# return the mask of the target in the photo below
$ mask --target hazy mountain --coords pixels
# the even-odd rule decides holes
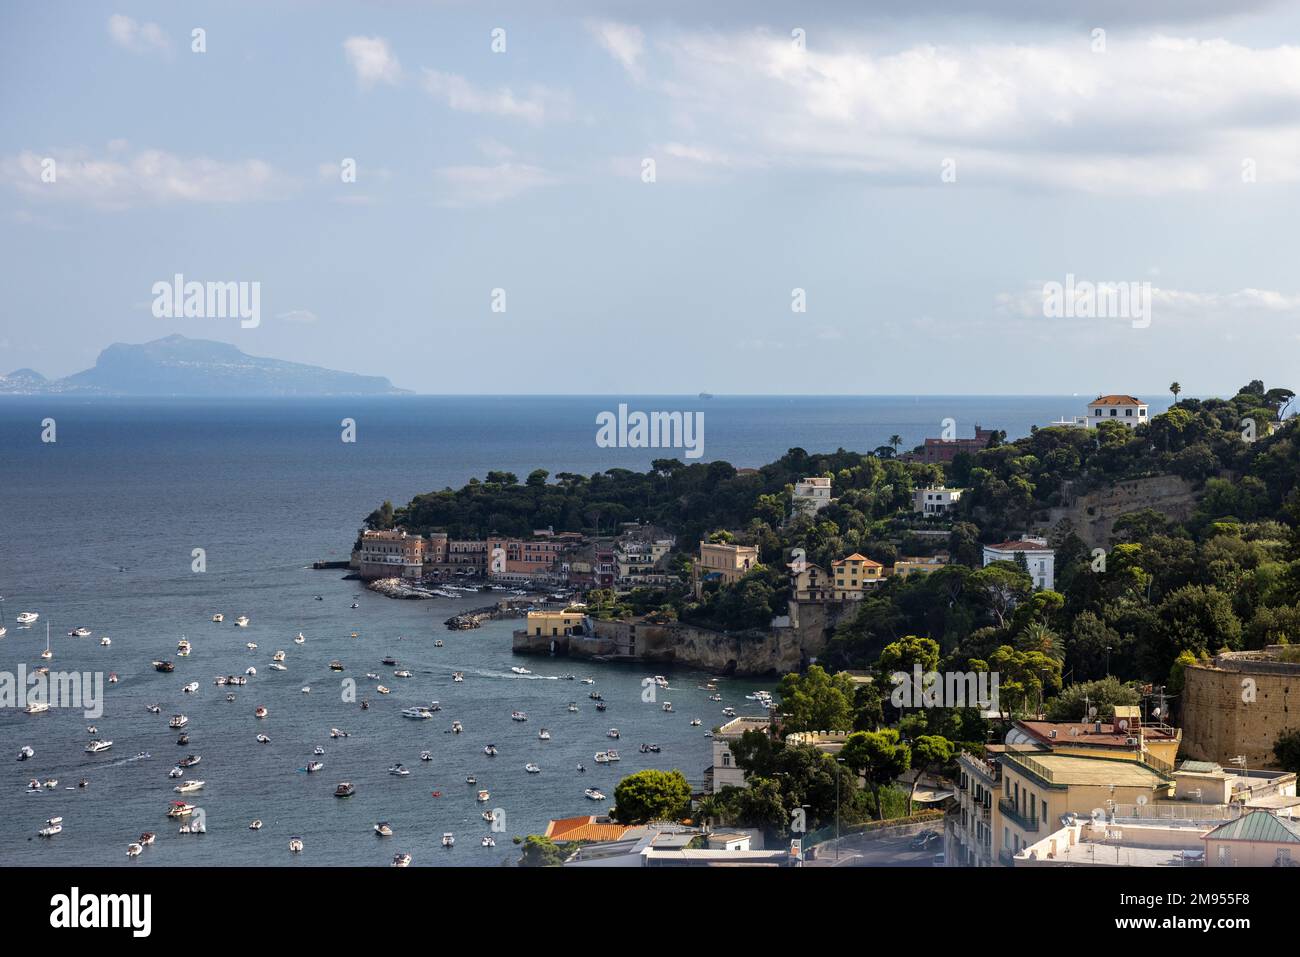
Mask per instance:
[[[88,392],[126,395],[227,396],[307,396],[403,394],[387,378],[336,371],[300,363],[249,356],[233,345],[175,335],[138,345],[115,343],[101,352],[94,367],[61,380],[50,381],[28,369],[0,378],[0,392],[50,393],[55,392]]]

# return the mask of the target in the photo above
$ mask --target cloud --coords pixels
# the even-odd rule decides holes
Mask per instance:
[[[80,203],[103,209],[116,210],[139,206],[172,203],[233,203],[272,198],[290,185],[267,162],[255,159],[230,162],[203,157],[183,157],[160,150],[141,150],[129,156],[120,148],[110,156],[97,157],[84,150],[55,150],[43,156],[30,151],[0,158],[0,182],[31,198]],[[53,181],[45,174],[52,169]]]
[[[346,39],[343,44],[346,57],[357,77],[359,85],[364,89],[368,89],[380,83],[394,85],[399,81],[401,74],[400,63],[391,51],[386,40],[380,37],[353,36]]]
[[[157,24],[150,22],[140,23],[129,17],[121,14],[112,14],[107,23],[110,38],[120,47],[135,54],[154,53],[170,54],[171,47],[170,40]]]
[[[1171,319],[1184,326],[1198,322],[1216,323],[1229,316],[1242,319],[1267,319],[1271,317],[1300,317],[1300,295],[1247,287],[1231,292],[1201,292],[1164,288],[1152,285],[1150,290],[1152,319]],[[1021,291],[1000,293],[995,297],[994,311],[997,315],[1027,319],[1044,320],[1044,281],[1030,281]],[[1075,276],[1075,284],[1086,281],[1094,283],[1135,283],[1144,281],[1137,277],[1113,277]],[[1059,277],[1051,281],[1064,284],[1066,277]],[[1056,322],[1072,322],[1077,320],[1052,320]]]
[[[493,91],[477,87],[463,76],[424,69],[424,90],[433,98],[444,101],[454,111],[521,119],[536,126],[550,119],[563,119],[571,114],[571,105],[567,96],[538,85],[531,86],[527,93],[518,95],[506,86]]]
[[[604,49],[621,64],[633,79],[640,80],[643,76],[640,62],[644,49],[644,36],[640,27],[609,21],[601,21],[587,23],[588,29]]]
[[[799,50],[785,35],[758,30],[735,33],[680,32],[658,39],[654,49],[664,56],[652,88],[666,98],[674,120],[684,129],[708,130],[717,154],[750,157],[755,164],[844,171],[876,182],[939,185],[943,161],[954,160],[959,184],[1065,189],[1096,193],[1147,194],[1243,187],[1243,164],[1253,160],[1259,183],[1300,181],[1300,46],[1251,48],[1220,39],[1202,40],[1160,36],[1137,40],[1111,38],[1104,53],[1093,53],[1086,34],[1033,44],[988,43],[964,46],[913,45],[882,52],[877,39],[844,35]]]
[[[314,323],[318,321],[318,316],[308,310],[296,309],[284,313],[278,314],[276,318],[286,322],[301,323]]]
[[[441,168],[434,172],[442,191],[439,200],[440,205],[456,207],[497,204],[533,189],[554,184],[558,180],[544,169],[526,164],[505,162],[489,166],[467,165]]]

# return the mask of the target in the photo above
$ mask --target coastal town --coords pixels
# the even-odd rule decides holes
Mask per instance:
[[[901,454],[894,443],[861,457],[841,451],[828,469],[790,470],[820,460],[794,449],[780,469],[730,469],[724,480],[745,485],[754,499],[750,521],[729,526],[631,518],[607,528],[461,537],[402,525],[403,511],[384,505],[361,532],[349,568],[381,593],[420,598],[481,587],[497,594],[495,613],[520,619],[511,644],[515,655],[697,669],[719,676],[780,677],[776,698],[750,695],[753,705],[712,728],[708,767],[636,772],[619,784],[610,813],[552,820],[544,833],[527,837],[522,863],[573,866],[1205,866],[1290,866],[1300,859],[1300,729],[1290,703],[1300,662],[1291,645],[1299,619],[1284,590],[1251,611],[1221,598],[1221,578],[1286,566],[1285,522],[1266,525],[1270,500],[1294,510],[1294,492],[1271,487],[1248,507],[1232,490],[1263,488],[1247,476],[1228,484],[1212,461],[1186,468],[1199,442],[1233,443],[1233,464],[1297,457],[1291,392],[1250,384],[1232,400],[1187,400],[1156,416],[1137,397],[1103,393],[1076,416],[1055,421],[1010,444],[1001,431],[977,427],[973,438],[931,438]],[[1181,580],[1162,555],[1176,543],[1220,564],[1213,579]],[[474,495],[510,495],[518,479],[497,472]],[[655,470],[669,486],[688,468],[666,460]],[[1237,433],[1238,420],[1254,415],[1260,444]],[[1090,470],[1078,467],[1089,452],[1110,455]],[[1028,487],[1019,503],[1000,472]],[[1138,599],[1151,608],[1147,623],[1132,617]],[[586,480],[570,475],[560,483],[572,495]],[[550,488],[542,472],[522,487]]]

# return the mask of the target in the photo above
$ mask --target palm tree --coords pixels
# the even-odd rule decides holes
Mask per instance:
[[[894,434],[888,439],[888,444],[893,447],[896,453],[898,448],[902,443],[903,440],[900,435]]]
[[[1182,390],[1180,383],[1176,381],[1169,386],[1169,389],[1173,395],[1176,403],[1177,402],[1178,396]]]

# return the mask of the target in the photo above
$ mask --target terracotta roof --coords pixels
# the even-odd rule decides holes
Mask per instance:
[[[1146,404],[1139,399],[1130,395],[1114,394],[1110,395],[1099,396],[1090,403],[1090,405],[1101,405],[1105,406],[1116,405],[1141,405]]]
[[[545,832],[545,836],[557,842],[584,841],[612,841],[621,839],[630,828],[626,825],[606,822],[601,823],[594,814],[550,821]]]
[[[1136,749],[1127,743],[1128,739],[1137,736],[1137,728],[1124,731],[1117,730],[1112,722],[1102,722],[1102,732],[1095,731],[1095,723],[1075,722],[1017,721],[1015,725],[1040,742],[1050,745],[1061,745],[1078,744]],[[1176,735],[1165,729],[1150,727],[1141,729],[1146,739],[1151,741],[1174,740]],[[1054,729],[1058,734],[1054,740],[1050,734]]]
[[[1034,542],[1022,540],[1014,540],[986,546],[991,549],[1018,551],[1053,551],[1049,546],[1040,542]]]
[[[884,567],[879,563],[874,561],[859,553],[854,553],[844,558],[834,561],[832,564],[836,566],[841,565],[847,562],[856,560],[869,566]]]

